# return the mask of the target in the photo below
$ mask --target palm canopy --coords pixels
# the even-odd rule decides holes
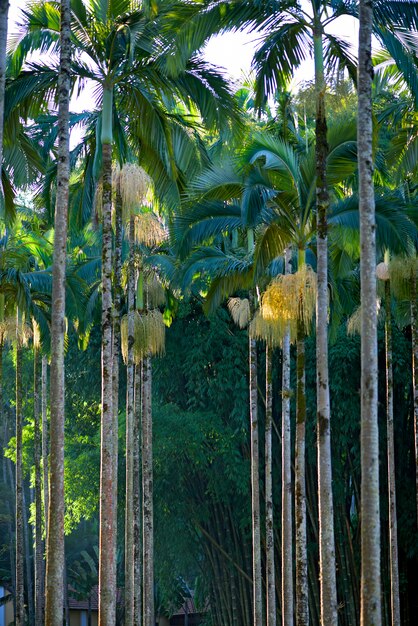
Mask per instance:
[[[175,222],[173,231],[180,257],[186,258],[184,280],[185,285],[195,276],[211,276],[209,292],[210,309],[218,305],[226,295],[240,288],[246,288],[255,282],[261,286],[271,277],[282,271],[282,264],[278,260],[288,245],[302,251],[310,265],[316,266],[316,235],[315,156],[312,147],[307,153],[276,137],[265,133],[255,133],[236,161],[230,159],[207,169],[191,183],[189,202]],[[357,279],[355,267],[359,257],[358,217],[356,133],[356,125],[348,122],[329,131],[328,138],[330,149],[327,161],[327,173],[330,184],[332,202],[329,213],[330,233],[330,260],[329,282],[337,310],[345,309],[344,301],[350,288]],[[416,227],[410,217],[410,212],[416,210],[400,194],[390,189],[378,188],[376,192],[376,210],[378,255],[388,248],[395,253],[407,253],[414,247],[417,236]],[[228,235],[237,230],[243,232],[250,227],[255,227],[256,239],[254,254],[249,254],[241,248],[232,246]]]
[[[293,74],[303,61],[314,56],[314,38],[319,37],[324,44],[324,61],[329,71],[346,69],[353,80],[356,81],[356,57],[351,47],[344,39],[329,32],[329,27],[332,22],[343,16],[358,18],[358,0],[217,0],[210,2],[205,2],[200,10],[193,2],[189,10],[191,14],[189,21],[178,25],[183,48],[197,49],[211,36],[220,31],[244,29],[254,33],[259,33],[261,42],[255,54],[253,63],[257,76],[257,106],[261,107],[267,98],[273,95]],[[418,99],[418,75],[414,58],[414,39],[407,31],[418,31],[418,7],[416,2],[405,0],[374,0],[374,33],[381,44],[390,54]]]
[[[277,252],[270,260],[282,253],[284,248],[291,242],[297,247],[304,248],[314,235],[315,191],[315,155],[312,147],[305,153],[294,146],[270,134],[256,132],[237,159],[219,163],[205,170],[190,185],[190,202],[176,221],[174,233],[179,243],[180,254],[185,255],[194,246],[225,231],[230,231],[236,228],[258,228],[260,235],[266,227],[274,225],[275,243],[272,239],[268,242]],[[330,153],[327,162],[328,175],[336,197],[343,191],[341,185],[356,171],[356,128],[351,122],[329,132]]]
[[[156,183],[161,193],[174,205],[179,199],[176,183],[180,175],[175,158],[189,146],[187,141],[192,124],[225,131],[240,123],[236,103],[223,76],[197,56],[189,56],[183,68],[171,68],[169,63],[175,44],[172,35],[166,36],[171,3],[163,3],[151,16],[146,4],[124,0],[110,2],[103,0],[73,0],[72,5],[72,31],[73,53],[72,64],[73,90],[78,91],[89,82],[92,86],[92,97],[97,114],[95,131],[97,136],[110,138],[117,147],[117,157],[122,163],[129,159],[128,142]],[[59,40],[59,2],[36,2],[24,12],[19,34],[12,41],[9,63],[8,106],[10,110],[18,108],[25,117],[36,118],[45,108],[45,100],[56,98],[58,63],[54,56]],[[52,59],[48,63],[28,61],[28,56],[35,52],[52,52]],[[95,172],[99,171],[101,152],[96,146]],[[183,3],[176,3],[177,15],[182,15]]]

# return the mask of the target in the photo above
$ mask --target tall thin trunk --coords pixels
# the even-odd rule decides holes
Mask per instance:
[[[371,42],[373,15],[373,0],[360,0],[359,6],[360,14],[358,83],[358,141],[361,255],[360,260],[361,292],[361,471],[362,478],[361,489],[361,626],[377,626],[381,624],[380,524],[379,481],[378,401],[377,323],[376,308],[376,283],[375,206],[373,181],[372,116],[372,107],[371,92],[373,73]]]
[[[2,454],[2,474],[3,482],[7,490],[10,491],[5,499],[5,506],[7,514],[7,531],[9,547],[9,561],[10,567],[12,588],[16,590],[15,567],[15,557],[13,535],[13,526],[12,522],[13,518],[12,504],[11,503],[14,498],[14,491],[13,478],[11,470],[11,461]],[[9,440],[9,431],[7,414],[3,414],[2,388],[0,385],[0,400],[1,422],[4,427],[3,448],[5,448]],[[16,613],[15,594],[14,593],[13,602],[14,615]],[[2,362],[0,358],[0,363],[1,379],[2,377]],[[3,340],[0,341],[0,349],[3,350]],[[7,478],[9,474],[10,480]]]
[[[64,558],[64,575],[63,579],[64,583],[64,608],[65,622],[66,626],[70,626],[70,618],[69,603],[68,590],[67,571],[65,561],[65,556]]]
[[[154,605],[154,532],[153,509],[153,462],[152,439],[152,380],[151,357],[147,356],[143,359],[142,412],[142,469],[143,491],[143,626],[155,626]]]
[[[5,90],[6,68],[6,52],[7,36],[8,16],[9,4],[8,0],[2,0],[0,3],[0,164],[2,164],[3,158],[3,128],[4,108]]]
[[[48,434],[47,403],[47,387],[48,365],[46,356],[42,356],[42,369],[41,378],[42,376],[41,388],[42,402],[41,400],[42,412],[42,453],[43,475],[43,495],[44,509],[45,531],[46,538],[48,534],[49,493],[48,478],[48,441],[49,439]]]
[[[304,328],[302,320],[297,321],[297,351],[296,374],[296,430],[295,453],[295,512],[296,554],[296,626],[309,626],[308,585],[307,534],[306,519],[306,488],[305,465],[305,441],[306,419],[305,372],[305,359]]]
[[[292,482],[291,449],[290,402],[290,332],[287,328],[283,339],[282,354],[282,543],[282,626],[293,626],[294,620],[293,557],[293,527],[292,504]],[[285,273],[289,275],[291,271],[290,264],[290,251],[288,248],[285,253]]]
[[[397,528],[396,495],[395,464],[394,428],[393,383],[392,344],[391,288],[389,279],[385,283],[385,297],[386,319],[385,324],[386,356],[386,393],[387,427],[387,451],[388,473],[389,509],[389,543],[390,565],[391,609],[391,626],[400,626],[399,581],[398,547]]]
[[[418,316],[417,293],[417,276],[415,270],[411,278],[411,324],[412,346],[412,367],[413,389],[414,423],[415,447],[416,486],[417,524],[418,522]]]
[[[35,626],[43,626],[44,590],[44,569],[43,552],[42,525],[42,481],[41,458],[41,407],[40,382],[40,376],[39,367],[40,361],[37,347],[35,345],[33,350],[34,378],[34,451],[35,473]]]
[[[135,289],[134,244],[134,217],[131,215],[129,229],[129,242],[130,246],[128,272],[128,339],[127,362],[127,390],[126,413],[126,493],[125,516],[125,626],[134,626],[134,595],[135,591],[134,568],[134,471],[133,463],[134,459],[134,421],[136,417],[134,413],[134,387],[135,383],[134,368],[134,307]]]
[[[134,431],[133,435],[134,441],[133,456],[133,482],[134,486],[133,499],[134,531],[134,626],[142,626],[142,572],[141,568],[142,554],[141,527],[141,481],[140,477],[141,473],[140,469],[141,429],[141,408],[142,404],[141,391],[142,378],[141,371],[141,363],[135,365]]]
[[[16,607],[15,622],[17,626],[23,626],[25,622],[24,597],[24,545],[23,522],[23,488],[22,455],[22,367],[22,352],[18,328],[20,324],[18,312],[17,317],[16,358],[16,460],[15,479],[16,515],[15,523],[16,527],[16,548],[15,552],[16,562],[16,587],[15,591]]]
[[[249,363],[250,383],[249,387],[250,397],[250,425],[251,447],[251,483],[252,505],[252,533],[253,555],[253,626],[262,626],[262,585],[261,562],[260,523],[259,468],[259,444],[258,421],[257,382],[257,348],[255,339],[249,337]]]
[[[51,338],[50,426],[50,500],[47,544],[45,626],[62,626],[63,604],[64,540],[64,435],[65,401],[64,350],[65,320],[65,284],[66,262],[67,227],[70,164],[69,155],[69,102],[70,98],[71,28],[70,0],[61,0],[60,63],[58,91],[59,108],[58,117],[58,150],[57,189],[54,226],[55,230],[54,241],[52,295]]]
[[[273,508],[272,460],[272,348],[266,345],[266,405],[265,428],[265,491],[266,513],[266,570],[267,592],[267,626],[276,626],[275,570],[274,543]]]
[[[326,170],[328,151],[325,99],[326,85],[324,72],[323,33],[319,17],[317,17],[314,33],[315,86],[316,90],[316,189],[317,219],[317,292],[316,315],[317,383],[317,438],[318,472],[319,528],[320,582],[321,622],[330,626],[337,626],[337,604],[334,527],[332,484],[329,381],[328,362],[328,270],[327,211],[330,204]]]
[[[115,212],[115,220],[114,265],[114,290],[113,323],[113,366],[112,373],[113,395],[113,459],[112,463],[113,473],[113,484],[114,518],[113,522],[114,526],[114,530],[113,534],[114,544],[112,548],[116,564],[117,540],[117,504],[118,500],[117,496],[118,482],[118,443],[119,421],[119,365],[121,346],[121,321],[122,281],[122,199],[119,185],[116,185]]]
[[[33,626],[34,622],[34,608],[33,585],[31,561],[30,542],[30,527],[28,521],[28,511],[24,484],[23,487],[23,520],[24,542],[24,550],[25,556],[24,556],[27,596],[27,622],[28,626]]]
[[[116,617],[116,556],[114,548],[115,544],[114,489],[114,424],[112,372],[113,368],[112,341],[112,231],[111,217],[112,197],[112,89],[105,89],[103,96],[102,149],[103,186],[102,201],[102,218],[103,222],[102,235],[102,392],[100,504],[99,575],[99,626],[114,626]]]

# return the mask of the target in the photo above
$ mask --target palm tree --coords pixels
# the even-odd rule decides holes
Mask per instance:
[[[140,583],[134,578],[138,570],[134,560],[139,547],[135,545],[137,521],[134,517],[134,463],[135,459],[134,422],[139,416],[134,416],[134,407],[139,405],[138,398],[134,398],[134,387],[136,397],[140,392],[141,400],[142,488],[143,566],[143,591],[142,610],[144,626],[153,626],[155,620],[154,597],[154,552],[153,473],[152,410],[152,372],[151,357],[160,354],[164,351],[165,337],[165,328],[162,316],[157,307],[165,302],[164,292],[153,271],[145,271],[142,257],[149,247],[159,245],[166,236],[165,228],[156,214],[148,206],[138,207],[144,200],[150,181],[139,168],[125,166],[126,197],[126,206],[130,224],[130,244],[131,248],[128,284],[128,289],[131,295],[128,305],[128,315],[122,319],[122,352],[129,368],[135,362],[137,372],[141,377],[140,386],[136,387],[132,367],[129,376],[128,400],[129,406],[129,423],[127,420],[127,496],[132,500],[126,514],[126,523],[130,525],[127,530],[125,548],[130,553],[127,554],[128,580],[129,587],[125,592],[132,590],[132,596],[128,603],[130,612],[129,619],[131,624],[135,623],[137,610],[134,601],[134,586]],[[134,243],[143,248],[138,251],[138,269],[136,293],[136,311],[132,311],[134,268]],[[133,213],[134,205],[139,208]]]
[[[134,557],[136,548],[134,532],[135,526],[135,514],[134,505],[135,497],[134,448],[136,444],[134,437],[134,424],[137,418],[135,414],[135,364],[134,360],[135,320],[135,209],[143,204],[150,184],[149,180],[142,169],[132,164],[126,164],[115,175],[117,202],[120,206],[120,221],[128,224],[129,257],[128,264],[127,300],[128,304],[126,345],[122,346],[126,357],[127,373],[126,428],[126,469],[125,524],[125,623],[130,626],[134,626],[135,616],[135,569]]]
[[[282,624],[293,624],[294,620],[293,586],[293,526],[292,503],[292,478],[291,445],[290,400],[290,331],[287,326],[283,339],[282,348],[282,464],[282,562],[281,570],[282,574]],[[285,256],[285,274],[291,274],[290,259],[290,249],[286,247]]]
[[[407,302],[410,310],[411,337],[412,339],[412,376],[413,398],[414,424],[415,447],[416,481],[416,494],[418,494],[418,322],[417,299],[417,271],[418,263],[415,249],[410,255],[394,257],[391,261],[389,266],[390,284],[397,298],[402,301]],[[417,499],[417,516],[418,514],[418,495],[416,495]]]
[[[376,260],[375,237],[375,209],[373,180],[372,113],[371,89],[373,76],[371,56],[371,41],[373,21],[373,3],[369,0],[360,0],[359,66],[358,77],[358,137],[359,159],[360,233],[361,249],[360,264],[361,288],[361,458],[361,624],[381,624],[380,549],[379,465],[378,426],[377,404],[378,400],[377,326],[376,311],[376,283],[375,270]]]
[[[22,431],[23,427],[22,406],[22,345],[23,331],[21,311],[17,307],[16,316],[16,425],[16,486],[15,490],[16,496],[16,581],[15,600],[16,610],[15,621],[17,626],[23,626],[25,622],[24,595],[24,564],[23,509],[23,479],[22,456]]]
[[[332,625],[337,624],[337,609],[330,433],[330,407],[329,394],[327,313],[328,309],[328,273],[327,212],[330,202],[326,171],[328,152],[325,97],[326,89],[325,64],[332,70],[344,68],[355,78],[354,56],[344,41],[326,32],[327,26],[343,14],[357,16],[356,2],[321,0],[311,0],[309,13],[307,4],[296,0],[277,0],[277,2],[215,2],[203,16],[199,14],[186,25],[188,37],[202,41],[217,28],[243,27],[262,32],[262,43],[255,54],[254,65],[257,76],[257,93],[256,102],[259,106],[275,93],[278,85],[282,85],[307,56],[313,57],[315,73],[316,113],[316,177],[317,248],[318,299],[316,320],[317,328],[317,414],[319,515],[321,618],[323,622]],[[416,74],[408,47],[403,40],[402,29],[418,28],[418,11],[415,3],[377,0],[374,27],[375,33],[383,44],[387,46],[409,78]]]
[[[45,616],[45,625],[50,626],[57,626],[62,623],[64,590],[64,449],[65,392],[64,361],[66,249],[67,243],[67,222],[70,168],[69,155],[69,103],[70,99],[71,27],[70,0],[63,0],[61,4],[60,23],[60,61],[58,95],[59,110],[58,127],[58,159],[53,268],[51,334],[51,375],[50,392],[51,396],[50,437],[50,472],[49,477],[50,499],[47,542]]]
[[[261,315],[265,319],[276,322],[282,327],[290,326],[292,335],[296,340],[297,357],[296,364],[296,431],[295,454],[295,499],[296,553],[296,619],[298,624],[309,624],[308,587],[307,534],[306,523],[306,494],[305,461],[306,407],[305,380],[305,336],[308,331],[313,318],[316,293],[316,275],[306,266],[304,250],[298,250],[298,271],[294,274],[284,274],[273,280],[267,288],[262,299]]]
[[[4,107],[6,72],[6,55],[7,33],[8,14],[9,4],[8,0],[0,4],[0,165],[3,161],[3,129]]]
[[[42,534],[42,479],[41,456],[41,395],[40,382],[41,380],[39,368],[40,363],[39,352],[39,345],[40,341],[39,330],[35,321],[33,321],[33,370],[34,390],[33,394],[34,398],[34,453],[35,475],[35,583],[34,587],[35,603],[35,626],[42,626],[43,621],[44,599],[44,564],[43,560],[44,552]]]
[[[191,184],[201,204],[178,218],[179,229],[183,234],[179,252],[186,253],[192,243],[198,244],[222,232],[227,228],[232,230],[242,223],[241,211],[257,224],[257,236],[254,257],[255,280],[260,278],[274,258],[283,255],[286,247],[293,244],[296,249],[304,250],[314,236],[314,197],[312,191],[315,187],[313,159],[314,155],[311,149],[306,156],[300,157],[297,150],[290,145],[267,134],[255,133],[243,155],[245,177],[227,161],[206,171]],[[337,185],[355,171],[355,130],[352,124],[347,124],[330,134],[330,153],[328,161],[329,178],[333,185]],[[302,607],[300,619],[307,621],[307,586],[306,525],[302,514],[298,543],[299,563],[297,579],[297,606]],[[300,447],[298,457],[299,507],[303,514],[304,508],[305,483],[302,452],[304,445],[304,409],[303,390],[299,396],[300,420]],[[298,344],[301,361],[299,387],[303,389],[303,335]],[[286,597],[283,608],[294,601],[291,595]],[[233,198],[241,198],[241,208],[237,207]],[[194,261],[203,265],[204,252],[201,260],[195,255]],[[220,290],[219,278],[214,284],[214,291]],[[226,199],[232,203],[225,206]],[[206,258],[210,270],[210,259]],[[282,489],[288,489],[288,483]]]
[[[135,147],[140,148],[141,160],[153,178],[159,195],[170,201],[172,207],[179,199],[177,180],[181,178],[176,162],[177,153],[187,148],[186,133],[181,133],[180,116],[168,116],[167,102],[173,109],[176,101],[191,102],[197,107],[204,123],[210,126],[223,126],[226,115],[235,109],[225,81],[198,59],[187,60],[180,68],[170,69],[170,49],[165,32],[164,20],[171,15],[169,7],[165,15],[163,6],[154,11],[124,0],[116,5],[102,0],[94,3],[80,2],[73,5],[73,40],[78,52],[92,60],[91,65],[73,59],[72,72],[82,80],[89,79],[99,86],[98,93],[100,108],[98,126],[96,170],[102,172],[102,429],[100,541],[99,610],[101,624],[114,624],[116,588],[115,549],[116,541],[114,489],[116,479],[114,458],[115,416],[116,409],[113,405],[112,302],[112,241],[111,218],[112,192],[112,153],[115,132],[120,136],[127,134]],[[21,64],[29,47],[40,47],[46,42],[55,41],[56,17],[40,3],[31,7],[43,37],[28,31],[24,32],[15,56]],[[38,69],[37,95],[42,98],[42,88],[45,84],[50,90],[51,72],[49,68]],[[21,76],[22,82],[16,81],[16,93],[20,98],[25,89],[25,76]],[[126,149],[126,139],[118,142],[118,148]],[[27,82],[26,97],[32,89]],[[31,15],[27,14],[27,23],[31,23]],[[123,128],[123,120],[128,120],[127,127]]]
[[[395,471],[395,451],[394,432],[393,377],[392,318],[392,296],[389,272],[389,253],[386,253],[384,262],[378,264],[376,270],[377,277],[384,282],[385,288],[384,300],[385,304],[385,359],[386,381],[386,403],[387,425],[387,451],[388,473],[389,511],[389,529],[390,563],[391,603],[391,626],[400,626],[399,579],[398,543],[397,530],[396,492]]]

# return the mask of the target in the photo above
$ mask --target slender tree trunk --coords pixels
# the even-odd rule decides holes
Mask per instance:
[[[134,475],[134,422],[135,418],[134,411],[134,387],[135,383],[134,360],[134,314],[135,282],[134,251],[133,247],[134,239],[134,216],[130,218],[129,233],[129,243],[130,247],[128,271],[128,340],[127,363],[127,392],[126,415],[126,493],[125,516],[125,626],[134,626],[134,596],[135,592],[134,565]]]
[[[112,342],[112,226],[111,222],[112,188],[112,91],[105,88],[103,96],[102,155],[103,180],[102,209],[103,228],[102,233],[102,404],[101,427],[101,465],[100,488],[99,593],[99,626],[114,626],[116,618],[116,556],[114,548],[115,544],[114,489],[114,425],[112,371],[113,367]]]
[[[154,605],[154,532],[153,509],[153,462],[152,439],[152,380],[151,357],[146,355],[143,360],[142,413],[142,469],[143,491],[143,626],[155,626]]]
[[[42,529],[42,481],[41,458],[41,409],[40,378],[39,365],[40,361],[38,351],[35,345],[33,358],[34,362],[34,450],[35,472],[35,626],[43,626],[44,588],[44,571]]]
[[[116,569],[117,551],[117,505],[118,499],[117,495],[118,485],[118,444],[119,422],[119,366],[121,346],[121,334],[120,327],[122,292],[122,201],[120,185],[116,184],[115,213],[115,233],[114,256],[114,295],[113,318],[113,365],[112,374],[113,396],[113,460],[112,464],[113,472],[113,496],[114,506],[113,511],[114,515],[113,552]]]
[[[0,5],[0,166],[3,161],[3,130],[4,108],[5,90],[6,68],[6,50],[7,38],[8,16],[9,4],[8,0],[1,0]]]
[[[141,426],[141,407],[142,403],[141,392],[142,381],[141,374],[141,363],[137,363],[135,367],[135,386],[134,431],[133,436],[134,440],[133,479],[134,483],[133,504],[134,526],[134,626],[142,626],[142,586],[141,563],[142,548],[141,533],[141,480],[140,473]]]
[[[15,591],[16,607],[15,622],[16,626],[24,626],[25,621],[24,600],[24,543],[23,520],[23,479],[22,456],[22,380],[22,358],[21,339],[19,336],[19,325],[20,327],[19,313],[17,313],[16,340],[16,459],[15,482],[16,512],[16,587]]]
[[[24,557],[26,581],[27,593],[27,605],[28,609],[27,614],[27,620],[28,626],[33,626],[34,622],[34,608],[33,585],[31,561],[30,540],[31,533],[30,532],[30,527],[28,521],[28,516],[27,511],[28,511],[24,484],[23,487],[23,520],[24,542],[24,551],[25,555]]]
[[[13,535],[13,526],[12,522],[13,518],[13,510],[12,499],[14,502],[14,487],[11,466],[11,461],[2,454],[2,472],[3,482],[7,491],[7,496],[5,500],[5,503],[7,515],[7,532],[9,548],[9,559],[11,578],[12,588],[16,590],[15,567],[15,557]],[[9,440],[8,416],[2,412],[3,407],[2,396],[1,394],[0,403],[2,422],[4,429],[3,448],[5,448]],[[13,606],[14,614],[16,614],[15,594],[13,594]],[[3,338],[0,344],[2,351],[3,349]],[[2,364],[0,360],[1,376],[2,378]],[[2,395],[2,386],[0,392]],[[8,474],[10,478],[10,482],[8,478]]]
[[[295,520],[296,542],[296,626],[309,626],[308,585],[307,534],[306,519],[306,488],[305,465],[305,441],[306,419],[305,372],[305,358],[304,329],[303,322],[298,319],[297,326],[296,400],[296,430],[295,453]]]
[[[262,585],[261,562],[260,523],[259,468],[259,444],[258,421],[257,382],[257,348],[255,339],[249,337],[249,361],[250,383],[249,387],[250,397],[250,424],[251,446],[251,482],[252,504],[252,533],[253,555],[253,626],[262,626]]]
[[[58,92],[59,105],[58,122],[58,158],[56,203],[54,224],[55,228],[53,264],[51,335],[50,430],[50,501],[47,546],[45,626],[62,626],[63,605],[64,543],[64,429],[65,407],[64,346],[65,324],[65,283],[66,261],[67,225],[70,165],[69,158],[69,102],[70,98],[71,28],[70,0],[61,0],[60,66]]]
[[[63,577],[64,583],[64,608],[65,622],[66,626],[70,626],[70,616],[69,605],[68,590],[67,571],[65,561],[65,556],[64,558],[64,579]]]
[[[414,422],[415,448],[416,485],[417,524],[418,522],[418,316],[417,293],[417,276],[415,271],[411,277],[411,324],[412,346],[412,366],[413,388]]]
[[[48,370],[47,357],[42,355],[42,380],[41,384],[42,394],[42,400],[41,404],[42,408],[42,452],[43,474],[43,493],[44,509],[45,531],[46,538],[48,534],[49,495],[48,478],[48,431],[47,406],[47,372]]]
[[[274,543],[273,508],[272,462],[272,348],[266,345],[266,406],[265,429],[265,490],[266,512],[266,570],[267,592],[267,626],[276,626],[275,570]]]
[[[321,622],[330,626],[337,626],[337,604],[334,525],[332,485],[330,414],[328,357],[328,271],[327,212],[330,203],[326,172],[328,152],[327,129],[325,106],[326,82],[325,84],[322,32],[322,28],[319,24],[314,31],[315,86],[316,90],[316,192],[317,214],[317,288],[316,327],[317,371],[317,435],[318,469],[319,532]]]
[[[290,403],[290,332],[288,328],[283,339],[282,354],[282,626],[293,626],[294,620],[293,557],[293,527],[292,504],[292,479],[291,446]],[[285,253],[285,273],[289,275],[291,271],[290,264],[290,251],[288,248]]]
[[[389,507],[389,540],[390,562],[391,604],[391,626],[400,626],[399,579],[398,547],[397,528],[396,495],[395,464],[394,428],[393,383],[392,346],[391,289],[389,279],[385,283],[385,295],[386,317],[385,328],[386,350],[386,387],[387,431],[387,451],[388,473]]]
[[[373,75],[371,48],[371,40],[373,16],[373,0],[360,0],[359,66],[358,75],[358,140],[361,256],[360,263],[361,287],[361,470],[362,477],[361,490],[361,626],[379,626],[381,622],[381,602],[379,480],[378,402],[378,383],[376,297],[376,283],[375,208],[373,178],[372,118],[371,90]]]

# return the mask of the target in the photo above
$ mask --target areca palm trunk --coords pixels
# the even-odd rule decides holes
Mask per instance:
[[[62,626],[63,605],[64,549],[64,430],[65,408],[64,344],[65,326],[65,289],[67,224],[70,164],[69,155],[69,102],[70,98],[71,30],[70,0],[61,0],[60,65],[58,88],[58,150],[57,189],[54,226],[55,226],[53,264],[51,333],[50,424],[50,500],[47,545],[45,626]]]
[[[282,569],[282,626],[293,625],[294,621],[293,580],[293,527],[292,504],[292,483],[290,405],[290,331],[287,327],[283,340],[282,351]],[[290,251],[288,248],[285,253],[285,273],[289,275],[291,271],[290,264]]]
[[[34,418],[34,452],[35,474],[35,626],[42,626],[43,622],[43,603],[44,595],[43,591],[44,583],[43,540],[42,542],[42,482],[41,459],[41,412],[40,381],[39,363],[40,361],[36,345],[34,345]]]
[[[133,453],[133,481],[134,485],[133,502],[134,528],[134,626],[142,626],[142,584],[141,563],[142,559],[141,524],[141,505],[140,454],[141,444],[140,440],[141,434],[141,386],[142,382],[141,373],[141,364],[137,363],[135,367],[134,428],[133,431],[134,442]]]
[[[417,293],[417,280],[416,269],[411,277],[411,324],[412,346],[412,366],[413,388],[414,422],[415,448],[416,485],[416,496],[417,518],[417,524],[418,522],[418,316]]]
[[[116,567],[117,535],[117,504],[118,500],[117,496],[118,484],[118,458],[119,390],[119,365],[121,346],[121,316],[122,286],[122,200],[120,184],[116,184],[116,188],[114,209],[115,215],[114,269],[113,337],[112,372],[113,400],[112,398],[113,417],[113,459],[112,463],[113,475],[113,498],[114,506],[113,510],[114,514],[113,525],[114,530],[113,535],[113,542],[112,552],[115,556],[115,569]]]
[[[0,3],[0,165],[3,160],[3,129],[4,107],[5,90],[6,68],[6,52],[7,36],[8,16],[9,4],[8,0],[2,0]]]
[[[273,507],[272,458],[272,348],[266,343],[266,405],[265,428],[265,491],[266,513],[266,571],[267,593],[267,626],[276,626],[275,571],[274,544]]]
[[[20,320],[18,311],[17,315],[16,336],[16,433],[16,456],[15,487],[16,507],[15,511],[16,517],[15,523],[16,529],[16,543],[15,558],[16,562],[15,621],[16,626],[24,626],[25,621],[24,600],[24,543],[23,520],[23,478],[22,455],[22,422],[23,418],[22,413],[22,358],[21,339],[19,335]]]
[[[28,509],[24,482],[23,485],[23,522],[24,544],[24,557],[26,581],[27,612],[27,623],[29,626],[33,626],[34,622],[34,608],[33,587],[33,583],[31,561],[30,540],[31,534],[28,519]]]
[[[256,340],[251,337],[249,339],[249,369],[250,419],[251,455],[251,483],[252,505],[252,536],[253,558],[253,626],[262,626],[262,588],[261,565],[260,522],[259,468],[259,445],[258,422],[257,379],[257,351]]]
[[[142,470],[143,492],[143,626],[155,626],[154,605],[154,531],[153,508],[153,462],[152,439],[152,379],[151,358],[148,354],[143,360],[142,369],[143,373],[142,382]]]
[[[134,318],[135,276],[133,242],[134,238],[134,220],[133,215],[130,220],[129,231],[129,242],[130,248],[128,270],[128,339],[127,362],[127,392],[126,415],[126,494],[125,517],[125,626],[134,626],[134,596],[135,590],[134,567],[134,471],[133,463],[134,459],[134,387],[135,383],[134,360]]]
[[[103,95],[102,126],[102,174],[103,182],[102,205],[102,345],[101,349],[102,367],[102,391],[100,505],[99,572],[99,626],[114,626],[116,617],[116,557],[115,546],[114,483],[115,473],[113,465],[114,455],[113,373],[112,313],[112,227],[111,220],[112,198],[112,124],[113,90],[105,87]]]
[[[399,581],[398,547],[397,528],[396,493],[395,466],[394,428],[393,383],[392,344],[391,288],[389,279],[385,283],[385,306],[386,310],[385,333],[386,351],[385,349],[386,371],[386,399],[387,421],[387,451],[388,473],[389,509],[389,537],[391,604],[391,626],[400,626]]]
[[[306,515],[306,488],[305,465],[306,402],[305,389],[305,350],[303,321],[297,320],[297,351],[296,374],[296,430],[295,453],[295,521],[296,543],[296,626],[309,626],[308,581],[307,538]]]
[[[314,50],[316,101],[316,188],[317,220],[317,292],[316,325],[317,375],[317,435],[318,469],[319,532],[321,622],[330,626],[337,626],[337,605],[334,524],[332,482],[329,382],[328,361],[328,270],[327,213],[329,205],[329,195],[326,172],[328,152],[326,113],[325,108],[325,96],[326,86],[324,70],[323,33],[319,15],[317,17],[314,32]]]
[[[360,14],[358,83],[358,141],[361,255],[360,260],[361,294],[361,489],[361,626],[372,626],[381,624],[380,524],[379,487],[379,452],[378,429],[378,383],[376,289],[375,201],[373,180],[372,119],[372,89],[373,71],[371,49],[371,41],[373,17],[373,0],[360,0],[359,6]]]
[[[46,356],[42,356],[41,389],[42,431],[42,453],[43,475],[43,495],[44,509],[45,531],[46,538],[48,534],[48,523],[49,501],[48,474],[48,431],[47,406],[47,375],[48,365]]]

